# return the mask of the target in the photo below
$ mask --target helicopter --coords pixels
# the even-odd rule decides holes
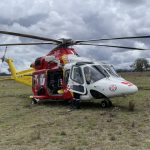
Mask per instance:
[[[21,71],[17,71],[14,64],[12,59],[8,58],[2,57],[2,62],[7,62],[9,66],[10,71],[12,75],[11,78],[21,83],[32,87],[33,96],[29,96],[32,100],[32,105],[44,100],[62,100],[71,102],[74,106],[79,107],[81,101],[85,101],[89,100],[100,99],[101,103],[100,104],[102,108],[111,107],[112,103],[111,98],[133,94],[137,92],[138,90],[137,86],[121,77],[115,70],[112,64],[105,63],[98,61],[92,61],[91,59],[80,57],[72,46],[77,45],[88,45],[100,47],[110,47],[123,49],[138,50],[149,50],[147,49],[133,47],[119,46],[103,44],[99,44],[99,42],[106,41],[129,39],[150,38],[150,36],[139,36],[125,37],[109,38],[105,38],[86,40],[77,40],[75,41],[71,39],[60,39],[58,40],[45,37],[38,36],[27,34],[18,33],[16,32],[0,31],[0,34],[11,35],[13,36],[24,37],[43,41],[45,42],[19,43],[0,44],[0,46],[8,46],[31,45],[40,45],[44,44],[57,45],[49,53],[44,56],[35,59],[35,61],[30,65],[30,69],[25,70]]]

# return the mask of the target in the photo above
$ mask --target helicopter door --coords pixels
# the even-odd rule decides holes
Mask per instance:
[[[47,84],[48,90],[51,95],[56,95],[57,94],[58,96],[59,92],[58,91],[62,89],[63,89],[62,82],[63,77],[63,73],[62,70],[52,71],[49,70],[47,73]]]
[[[86,92],[85,86],[84,83],[83,74],[81,68],[78,66],[73,66],[71,70],[71,73],[69,77],[68,87],[69,87],[71,91],[79,94],[85,94]]]

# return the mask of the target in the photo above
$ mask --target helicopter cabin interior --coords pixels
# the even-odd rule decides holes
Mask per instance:
[[[63,71],[61,70],[50,70],[46,71],[42,71],[36,72],[33,74],[32,87],[35,94],[35,95],[39,95],[39,96],[48,94],[49,95],[59,95],[63,94],[59,92],[62,88],[63,90]]]
[[[49,92],[49,94],[56,95],[61,93],[59,92],[62,88],[63,90],[63,71],[62,70],[52,71],[48,70],[47,73],[47,88]]]

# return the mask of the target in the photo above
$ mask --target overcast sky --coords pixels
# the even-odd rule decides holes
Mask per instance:
[[[4,30],[23,33],[31,34],[53,38],[57,39],[62,38],[71,38],[75,40],[82,40],[99,38],[108,37],[106,38],[125,36],[150,35],[150,0],[81,0],[10,0],[1,0],[0,5],[0,30]],[[76,50],[81,56],[93,58],[97,60],[104,61],[113,64],[117,68],[128,68],[134,61],[137,58],[143,57],[149,59],[150,57],[150,53],[147,51],[125,51],[120,49],[100,47],[84,46],[75,46]],[[10,57],[14,59],[16,66],[19,70],[23,69],[28,68],[30,64],[34,61],[34,59],[40,56],[43,56],[49,52],[51,48],[50,46],[20,46],[16,47],[8,47],[7,57]],[[149,40],[125,40],[121,41],[113,41],[108,44],[130,46],[145,48],[150,48]],[[31,42],[31,39],[20,38],[12,36],[0,35],[0,43],[27,42]],[[5,48],[0,46],[0,56],[2,56]],[[5,63],[2,67],[6,68]]]

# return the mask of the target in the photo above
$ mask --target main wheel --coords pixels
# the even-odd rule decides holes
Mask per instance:
[[[76,100],[75,103],[75,105],[76,109],[80,109],[80,100]]]
[[[70,105],[72,109],[80,109],[80,100],[79,100],[73,99],[75,100],[72,100],[70,104],[72,105]]]

